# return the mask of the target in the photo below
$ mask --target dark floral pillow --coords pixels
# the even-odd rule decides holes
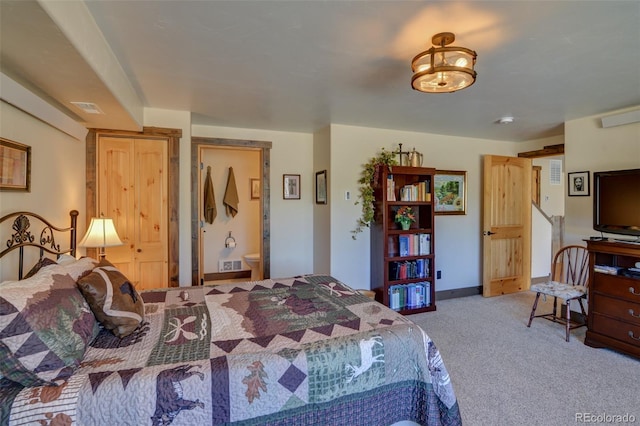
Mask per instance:
[[[111,330],[113,334],[120,338],[128,336],[140,325],[144,317],[144,305],[142,299],[129,279],[108,261],[104,260],[91,273],[78,280],[78,287],[87,301],[97,319],[106,329]]]
[[[31,277],[37,273],[41,268],[51,265],[54,265],[58,263],[54,260],[46,257],[41,257],[38,261],[27,273],[23,278],[23,279],[27,279]]]
[[[84,298],[76,286],[76,281],[63,266],[58,265],[43,269],[28,279],[3,283],[0,295],[0,375],[26,386],[35,386],[55,384],[55,380],[70,376],[81,361],[87,347],[99,332],[99,325]]]

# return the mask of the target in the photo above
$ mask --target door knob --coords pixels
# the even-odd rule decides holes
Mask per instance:
[[[484,233],[483,231],[483,235],[488,236],[495,234],[494,232],[489,231],[485,231]]]
[[[142,252],[142,251],[139,247],[136,251],[139,253]]]

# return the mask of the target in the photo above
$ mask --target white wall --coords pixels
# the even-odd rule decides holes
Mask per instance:
[[[571,172],[590,171],[590,197],[565,197],[565,244],[582,243],[582,239],[600,234],[593,230],[593,172],[600,171],[640,168],[640,123],[636,123],[608,128],[602,128],[600,118],[605,115],[599,115],[565,122],[565,164],[567,173]],[[626,112],[632,109],[626,109],[612,112],[608,115]]]
[[[270,205],[271,217],[270,229],[271,259],[270,269],[272,278],[286,277],[313,272],[313,210],[315,201],[313,163],[313,134],[282,132],[263,130],[194,125],[191,130],[194,136],[202,137],[268,141],[272,142],[270,171],[271,201]],[[301,200],[284,200],[282,191],[283,174],[301,174]],[[185,234],[181,232],[181,240],[186,238],[190,244],[190,231]],[[184,159],[181,152],[181,166]],[[181,257],[181,270],[183,265]],[[186,192],[191,190],[184,188]],[[186,206],[190,206],[189,200]]]
[[[329,230],[331,229],[331,208],[333,204],[329,198],[331,191],[330,185],[333,179],[329,174],[331,164],[330,161],[331,143],[330,126],[329,126],[314,134],[313,151],[314,183],[313,188],[314,192],[313,225],[314,252],[313,257],[313,269],[314,273],[323,274],[328,274],[331,270],[331,248],[330,244],[331,238]],[[315,204],[315,173],[323,170],[327,170],[328,180],[328,184],[327,188],[328,196],[327,204]]]
[[[81,213],[78,218],[79,240],[86,230],[85,217],[86,192],[85,185],[85,143],[72,137],[0,100],[0,134],[3,138],[31,146],[32,151],[31,168],[31,192],[0,192],[0,216],[19,210],[36,212],[57,226],[70,226],[69,210],[77,210]],[[17,278],[17,256],[15,261],[11,258],[1,260],[0,265],[0,281]],[[65,249],[70,245],[67,239],[58,243]],[[37,259],[30,259],[24,263],[27,269]],[[11,235],[4,227],[1,231],[2,236]]]
[[[329,172],[331,216],[331,274],[350,285],[360,288],[370,288],[370,239],[368,231],[361,233],[354,242],[350,235],[361,212],[360,205],[355,206],[353,200],[344,201],[344,191],[349,190],[354,196],[358,194],[358,181],[363,165],[383,147],[387,150],[397,150],[398,143],[403,143],[403,149],[415,149],[424,155],[424,166],[444,170],[467,170],[467,215],[435,216],[435,230],[436,270],[442,270],[442,279],[436,281],[436,291],[481,286],[481,247],[482,158],[484,154],[513,156],[522,150],[520,145],[515,143],[390,130],[338,125],[331,125],[331,168]]]

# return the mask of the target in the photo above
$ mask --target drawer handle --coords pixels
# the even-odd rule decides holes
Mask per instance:
[[[634,311],[633,309],[629,309],[628,312],[630,316],[631,314],[631,316],[636,318],[640,318],[640,314],[636,315],[635,313],[634,315]]]
[[[634,287],[629,287],[629,291],[631,294],[640,296],[640,292],[638,293],[636,293]]]
[[[633,339],[636,340],[640,341],[640,337],[635,337],[633,331],[629,330],[631,331],[628,331],[628,336]]]

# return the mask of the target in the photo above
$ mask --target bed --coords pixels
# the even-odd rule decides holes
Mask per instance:
[[[23,211],[0,219],[12,223],[12,234],[0,256],[18,250],[20,262],[24,262],[23,250],[31,245],[39,250],[39,260],[22,279],[0,283],[0,424],[83,425],[389,425],[406,419],[424,425],[461,425],[458,405],[443,360],[427,334],[413,322],[330,276],[312,275],[222,285],[153,290],[137,293],[116,268],[89,257],[75,258],[75,216],[69,228],[55,228],[45,220],[39,240],[29,224],[35,217]],[[95,308],[91,293],[85,286],[94,279],[108,287],[105,305]],[[59,229],[72,234],[68,249],[60,249],[52,235]],[[117,319],[122,305],[116,306],[121,295],[126,297],[132,311]],[[109,314],[121,322],[112,324]]]

